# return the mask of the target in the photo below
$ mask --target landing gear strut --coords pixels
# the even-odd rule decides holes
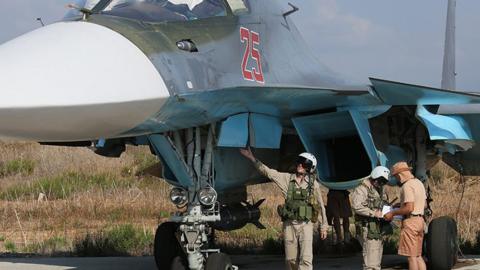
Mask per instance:
[[[181,269],[201,270],[220,269],[234,269],[228,256],[217,249],[208,249],[213,230],[211,224],[220,221],[220,206],[217,200],[217,193],[215,189],[214,151],[215,135],[215,123],[205,127],[197,127],[184,130],[176,131],[171,134],[162,135],[158,134],[148,136],[152,147],[168,168],[174,175],[176,187],[171,190],[170,197],[171,201],[179,208],[187,207],[185,211],[177,213],[171,217],[170,221],[159,226],[155,238],[154,253],[157,266],[160,270]]]
[[[193,205],[188,207],[187,211],[185,213],[171,217],[171,220],[179,223],[180,240],[181,244],[187,255],[188,266],[191,270],[195,269],[202,270],[204,265],[210,253],[219,253],[219,250],[204,248],[209,246],[209,236],[212,232],[211,227],[207,224],[215,222],[220,220],[219,212],[215,208],[204,210],[202,205]]]
[[[217,249],[208,249],[210,236],[214,230],[208,225],[220,220],[220,214],[217,207],[205,210],[202,205],[193,205],[188,207],[187,211],[181,214],[177,214],[170,219],[174,222],[168,222],[161,224],[158,228],[155,236],[154,253],[156,263],[159,270],[170,269],[214,270],[221,269],[223,270],[236,269],[232,264],[228,255],[222,253]]]

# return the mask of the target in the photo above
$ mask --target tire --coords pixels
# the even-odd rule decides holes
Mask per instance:
[[[209,256],[207,260],[206,266],[205,270],[231,270],[233,269],[230,257],[226,254],[222,253],[214,253]]]
[[[173,260],[170,267],[170,270],[187,270],[187,263],[183,257],[179,256],[178,256],[173,259]]]
[[[426,239],[426,252],[428,260],[428,268],[434,270],[451,270],[457,260],[458,245],[457,230],[456,222],[450,217],[443,216],[430,221],[428,233]]]
[[[177,223],[166,222],[159,225],[156,231],[154,243],[154,256],[157,267],[160,270],[170,270],[175,258],[181,256],[183,252],[179,243],[175,235],[178,227]]]

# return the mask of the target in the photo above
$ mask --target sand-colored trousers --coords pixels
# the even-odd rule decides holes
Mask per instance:
[[[286,262],[286,270],[313,270],[313,224],[310,222],[291,222],[287,221],[283,223],[284,239]]]
[[[358,235],[358,239],[362,246],[363,264],[363,270],[381,270],[381,265],[383,250],[383,240],[377,240],[367,239],[368,231],[367,227],[362,227],[362,231],[361,235]]]

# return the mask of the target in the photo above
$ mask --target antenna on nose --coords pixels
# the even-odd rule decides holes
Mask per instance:
[[[43,18],[39,17],[35,19],[38,21],[39,21],[43,28],[45,25],[46,24],[44,24],[42,19]]]

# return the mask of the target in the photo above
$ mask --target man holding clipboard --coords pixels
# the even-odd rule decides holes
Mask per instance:
[[[383,216],[385,220],[390,221],[397,215],[403,216],[402,224],[399,243],[398,254],[404,256],[408,257],[409,266],[409,270],[426,270],[426,266],[422,256],[422,247],[424,234],[425,222],[423,217],[426,201],[426,192],[423,183],[414,176],[411,171],[413,169],[405,162],[397,162],[392,168],[392,174],[397,180],[401,188],[401,192],[400,196],[401,202],[400,208],[387,213]]]
[[[382,222],[383,217],[382,208],[387,200],[386,195],[383,191],[384,186],[388,181],[390,172],[387,167],[379,166],[372,170],[370,176],[363,180],[361,184],[353,191],[352,198],[352,208],[355,214],[355,221],[357,238],[362,246],[363,264],[363,270],[381,270],[381,263],[383,251],[383,238],[386,232],[384,226],[390,226]]]

